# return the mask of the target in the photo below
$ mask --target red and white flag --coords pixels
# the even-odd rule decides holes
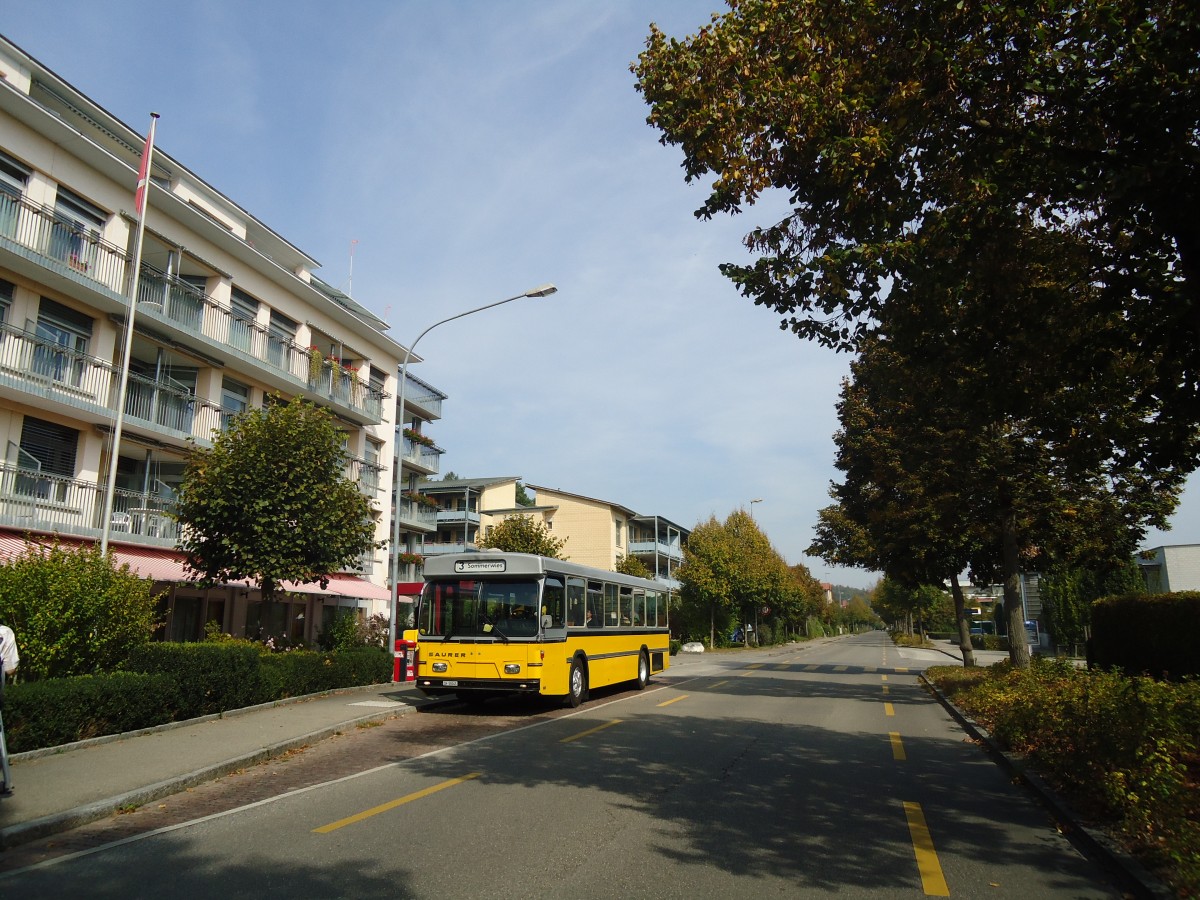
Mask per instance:
[[[149,181],[156,122],[158,117],[157,113],[152,113],[152,120],[143,151],[135,193],[135,208],[136,214],[140,218],[144,215],[147,192]]]

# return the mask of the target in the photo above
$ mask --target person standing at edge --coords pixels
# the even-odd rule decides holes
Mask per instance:
[[[16,671],[19,663],[19,657],[14,631],[6,625],[0,625],[0,796],[12,795],[12,780],[6,745],[3,720],[4,686],[6,679]]]

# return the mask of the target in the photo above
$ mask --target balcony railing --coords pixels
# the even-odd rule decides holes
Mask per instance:
[[[405,406],[411,405],[419,412],[425,413],[429,418],[440,419],[442,412],[442,403],[443,397],[418,381],[409,376],[404,387]]]
[[[0,237],[10,240],[22,248],[27,258],[36,259],[49,268],[70,273],[103,286],[114,293],[125,293],[128,258],[123,249],[101,240],[95,232],[82,228],[59,214],[52,208],[31,203],[0,191]]]
[[[376,497],[380,487],[380,477],[383,470],[382,466],[359,457],[348,456],[345,474],[349,480],[357,482],[361,491],[366,497]]]
[[[651,541],[632,540],[629,546],[629,553],[637,555],[651,555],[656,553],[661,556],[672,559],[682,561],[683,555],[681,547],[677,544],[673,545],[660,541]]]
[[[403,455],[401,460],[426,474],[437,474],[440,468],[440,457],[443,451],[439,448],[427,446],[413,441],[405,436],[402,440]]]
[[[480,522],[480,514],[477,510],[454,509],[437,509],[436,521],[438,525],[452,525],[466,523],[478,525]]]
[[[409,500],[402,500],[399,509],[399,519],[402,525],[426,531],[435,531],[438,523],[438,515],[437,510]]]
[[[380,423],[386,393],[342,371],[311,374],[309,350],[236,316],[189,283],[143,263],[138,290],[138,312],[187,333],[224,352],[231,346],[272,370],[287,376],[299,390],[305,386],[322,398],[350,410],[374,424]],[[11,241],[15,252],[48,268],[91,282],[121,296],[126,293],[130,260],[124,249],[101,240],[95,232],[82,228],[49,208],[0,191],[0,242]]]
[[[101,534],[104,499],[103,487],[98,484],[3,463],[0,467],[0,523],[8,527],[38,531],[49,531],[71,536],[95,538]],[[159,495],[117,488],[114,492],[110,533],[114,540],[127,540],[169,547],[174,546],[178,535],[178,525],[171,515],[173,500]]]

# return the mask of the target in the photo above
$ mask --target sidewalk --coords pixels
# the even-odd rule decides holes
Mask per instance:
[[[11,755],[13,795],[0,798],[0,848],[6,848],[104,818],[123,807],[142,805],[354,727],[358,723],[402,715],[426,700],[409,684],[382,684],[287,700],[122,735],[103,737],[55,748]]]

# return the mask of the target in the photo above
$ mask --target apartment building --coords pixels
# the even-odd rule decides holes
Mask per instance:
[[[387,323],[317,276],[318,262],[169,155],[154,151],[120,444],[113,448],[133,263],[134,193],[144,138],[13,44],[0,37],[0,438],[7,447],[0,472],[0,557],[19,552],[27,540],[98,541],[104,530],[104,493],[112,453],[118,458],[109,532],[114,555],[167,590],[166,638],[196,640],[210,621],[231,634],[272,633],[310,642],[342,607],[368,614],[388,611],[387,554],[375,550],[321,589],[318,585],[287,585],[291,596],[264,622],[256,590],[246,583],[200,589],[188,582],[175,548],[178,526],[169,515],[191,441],[204,448],[232,414],[264,404],[270,395],[305,398],[331,411],[344,435],[348,475],[374,503],[377,541],[390,540],[394,490],[393,452],[401,448],[401,488],[437,471],[440,452],[424,433],[424,424],[440,417],[444,394],[409,375],[404,410],[395,409],[403,347],[386,334]],[[437,527],[434,517],[414,508],[401,492],[395,512],[401,519],[401,549],[414,548]]]
[[[428,555],[478,549],[477,541],[493,526],[514,515],[532,516],[566,544],[563,552],[571,561],[613,571],[621,558],[632,555],[644,563],[657,579],[678,589],[674,571],[683,561],[683,547],[691,531],[661,516],[643,515],[619,504],[556,489],[529,484],[523,485],[533,500],[532,505],[517,504],[519,476],[465,479],[422,483],[420,490],[438,503],[438,535],[424,546]]]

